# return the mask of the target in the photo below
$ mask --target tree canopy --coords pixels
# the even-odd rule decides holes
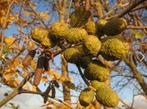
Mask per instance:
[[[0,107],[4,106],[9,101],[17,95],[24,93],[35,94],[40,95],[43,99],[45,108],[50,109],[50,105],[53,105],[53,109],[59,109],[57,108],[68,109],[76,108],[79,109],[99,109],[103,107],[106,109],[120,108],[119,103],[124,104],[125,108],[134,108],[132,99],[132,105],[130,106],[124,102],[119,93],[124,90],[124,88],[132,88],[129,90],[133,90],[132,96],[141,95],[147,99],[147,22],[147,4],[146,0],[1,0],[0,3],[0,77],[1,89],[5,86],[11,88],[12,92],[4,94],[5,98],[0,101]],[[14,104],[10,104],[12,108],[17,109]],[[62,99],[58,96],[62,94]]]

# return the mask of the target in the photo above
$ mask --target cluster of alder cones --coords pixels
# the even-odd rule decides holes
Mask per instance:
[[[66,43],[71,45],[71,47],[66,49],[63,53],[64,56],[66,60],[70,63],[75,64],[83,68],[85,78],[90,81],[90,86],[81,91],[79,98],[80,104],[84,106],[88,106],[95,99],[101,103],[102,104],[109,107],[115,107],[118,105],[119,99],[118,94],[114,91],[113,91],[111,87],[105,84],[105,82],[109,80],[110,78],[111,69],[107,66],[102,63],[101,61],[97,60],[97,56],[100,54],[105,59],[109,61],[119,60],[120,59],[124,59],[127,55],[129,51],[129,43],[124,40],[121,36],[120,33],[124,31],[127,27],[127,21],[123,18],[118,18],[116,17],[108,20],[102,19],[100,19],[96,21],[90,20],[87,21],[85,25],[81,27],[75,26],[75,24],[71,24],[74,25],[74,26],[61,22],[58,21],[52,24],[49,28],[49,30],[47,30],[41,27],[34,27],[31,32],[32,39],[33,39],[38,42],[42,45],[47,48],[52,48],[56,46],[62,46],[59,43],[61,40],[66,42]],[[41,55],[38,60],[36,72],[35,71],[34,83],[36,86],[39,84],[43,70],[47,70],[48,66],[47,68],[48,59],[46,55]],[[31,52],[30,52],[29,56],[26,57],[24,61],[24,66],[29,60],[33,59],[34,55],[35,55],[35,51]],[[78,11],[76,11],[71,15],[71,19],[75,19],[73,18],[77,16]],[[104,39],[100,38],[105,35],[108,37]]]

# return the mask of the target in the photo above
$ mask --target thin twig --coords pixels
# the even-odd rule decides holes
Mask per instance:
[[[141,87],[147,97],[147,84],[146,84],[142,74],[140,73],[136,67],[136,65],[135,65],[133,60],[131,55],[129,58],[129,60],[127,59],[124,60],[127,65],[129,66],[132,71],[133,75]]]
[[[70,109],[72,109],[72,107],[67,103],[61,100],[56,98],[52,98],[51,96],[47,95],[49,99],[53,101],[54,100],[59,102],[63,104],[69,108]],[[29,91],[25,90],[21,90],[20,93],[26,93],[31,94],[35,94],[39,95],[44,96],[44,93],[40,92]]]
[[[16,0],[12,0],[11,4],[9,5],[8,9],[4,23],[2,26],[1,39],[1,44],[0,57],[2,56],[3,51],[4,39],[4,35],[7,24],[6,26],[7,22],[7,20],[9,16],[11,7],[15,1]]]
[[[48,29],[48,27],[44,22],[40,16],[38,14],[33,8],[31,5],[29,6],[32,11],[37,17],[42,25],[47,29]]]
[[[71,9],[72,3],[73,0],[70,0],[68,11],[67,19],[69,19]]]
[[[145,1],[147,0],[137,0],[136,2],[132,2],[134,3],[126,9],[120,13],[117,17],[122,17],[128,13],[137,6],[144,2]]]
[[[0,107],[1,107],[9,101],[18,94],[19,94],[20,90],[25,84],[33,75],[35,73],[30,73],[30,74],[26,76],[26,78],[18,85],[20,86],[16,86],[18,87],[9,95],[2,100],[0,102]]]
[[[132,10],[131,11],[131,12],[138,11],[138,10],[147,8],[147,5],[143,6],[141,6],[136,8]]]
[[[127,26],[127,29],[147,29],[147,26],[133,26],[129,25],[131,26]]]
[[[90,84],[86,79],[79,65],[76,65],[82,78],[86,85],[89,86]]]

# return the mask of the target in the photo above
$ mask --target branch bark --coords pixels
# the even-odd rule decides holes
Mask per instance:
[[[1,38],[1,44],[0,55],[1,58],[3,51],[4,38],[4,34],[6,29],[7,23],[8,18],[10,14],[10,10],[12,6],[15,1],[13,0],[12,1],[9,6],[7,10],[6,17],[3,25],[2,25]]]
[[[128,29],[147,29],[147,26],[133,26],[129,25],[131,26],[127,26]]]
[[[65,79],[66,82],[66,78],[69,82],[70,80],[69,81],[68,68],[68,64],[63,55],[61,53],[62,67],[62,75]],[[71,102],[70,88],[66,86],[63,84],[62,83],[63,87],[63,91],[64,101],[70,104]],[[64,84],[64,81],[63,82]]]
[[[133,4],[127,8],[118,15],[118,17],[123,17],[125,15],[137,6],[139,5],[145,1],[147,0],[138,0],[135,2],[133,2]]]
[[[129,66],[132,71],[133,75],[138,82],[142,89],[145,95],[146,97],[147,95],[147,84],[145,82],[143,75],[137,70],[136,65],[135,65],[133,60],[131,55],[129,58],[129,60],[125,59],[126,64]]]
[[[85,78],[83,73],[79,65],[76,65],[82,78],[86,85],[89,86],[90,84],[87,79],[86,81],[86,78]]]
[[[30,73],[19,85],[12,93],[2,100],[1,99],[0,106],[1,107],[13,98],[18,94],[19,94],[20,90],[25,84],[33,75],[35,73]]]

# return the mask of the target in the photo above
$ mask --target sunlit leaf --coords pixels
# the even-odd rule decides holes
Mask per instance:
[[[13,88],[15,88],[17,85],[16,81],[14,79],[10,79],[6,81],[6,84]]]
[[[48,77],[47,76],[43,76],[41,79],[42,82],[47,82],[48,81]]]
[[[132,31],[134,35],[134,36],[136,39],[140,39],[144,37],[145,36],[143,32],[139,31],[134,31],[136,30]]]
[[[48,20],[49,18],[49,13],[47,12],[40,12],[39,14],[41,18],[45,19],[43,20]]]
[[[30,88],[28,84],[25,84],[23,88],[27,90],[30,90]]]
[[[54,70],[50,70],[47,72],[48,74],[52,79],[52,80],[56,80],[60,79],[61,75],[59,74]]]
[[[37,87],[33,85],[32,87],[32,91],[36,92],[37,91]]]
[[[5,40],[5,42],[8,46],[12,45],[15,39],[12,37],[5,37],[4,42]]]

